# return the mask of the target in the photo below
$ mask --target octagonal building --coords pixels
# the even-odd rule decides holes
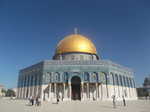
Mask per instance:
[[[57,99],[61,101],[67,101],[78,100],[82,101],[87,100],[111,100],[114,95],[116,96],[118,100],[121,100],[123,96],[128,100],[133,100],[137,99],[137,95],[135,87],[134,74],[132,70],[126,67],[120,65],[108,60],[103,60],[97,53],[96,47],[91,40],[84,36],[79,34],[74,34],[67,36],[62,40],[58,44],[54,55],[52,60],[45,60],[36,64],[30,66],[19,71],[18,84],[17,98],[26,99],[30,97],[40,97],[44,101],[53,101]]]

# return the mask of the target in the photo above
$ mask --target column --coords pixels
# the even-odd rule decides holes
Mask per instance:
[[[24,85],[22,88],[22,100],[24,97]]]
[[[23,97],[22,96],[22,85],[20,88],[20,97],[19,98]]]
[[[99,96],[99,100],[101,100],[101,84],[98,85]]]
[[[19,92],[19,88],[17,86],[17,92],[16,96],[18,99]]]
[[[22,100],[24,96],[23,97],[24,93],[24,85],[22,88],[22,98],[21,96]]]
[[[30,85],[30,98],[32,95],[32,85]]]
[[[38,95],[38,85],[36,85],[36,93],[35,93],[37,97]]]
[[[89,83],[86,83],[87,87],[87,99],[89,99]]]
[[[19,98],[21,98],[21,87],[20,85],[19,92]]]
[[[81,84],[81,100],[83,100],[83,94],[84,90],[83,92],[84,87],[84,83],[82,81]]]
[[[29,76],[29,97],[31,97],[31,76]]]
[[[103,100],[103,84],[101,84],[101,100]]]
[[[65,92],[65,83],[63,83],[63,99],[66,97]]]
[[[22,97],[24,100],[25,96],[25,77],[24,79],[23,82],[24,80],[23,87],[23,95]]]
[[[49,102],[51,99],[51,82],[49,85]]]
[[[23,79],[22,82],[23,80],[22,89],[22,93],[21,97],[23,100],[24,96],[24,77]]]
[[[56,89],[57,89],[56,86],[57,86],[55,82],[54,84],[54,98],[57,98]]]
[[[72,91],[71,88],[72,90],[71,86],[71,82],[68,83],[69,87],[69,99],[71,100],[72,95]]]
[[[60,60],[62,60],[62,55],[60,55]]]
[[[89,86],[89,99],[91,99],[91,95],[90,91],[92,90],[90,90],[91,86],[90,88],[90,83],[88,84]]]
[[[34,91],[34,76],[32,76],[32,80],[31,91],[31,96],[34,97],[33,95]]]
[[[98,98],[98,83],[96,83],[96,101]]]
[[[25,85],[24,90],[24,98],[26,98],[27,87]]]
[[[20,90],[18,86],[17,91],[17,98],[19,98],[19,94]]]
[[[30,82],[30,77],[28,75],[27,80],[27,87],[28,93],[27,98],[31,97],[30,96],[30,87],[29,82],[30,84],[29,80]]]
[[[17,86],[17,91],[16,96],[18,99],[19,92],[19,88]]]

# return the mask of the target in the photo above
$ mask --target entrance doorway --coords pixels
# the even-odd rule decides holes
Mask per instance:
[[[71,82],[72,94],[71,98],[72,96],[72,100],[81,100],[81,81],[80,77],[76,76],[74,76],[73,78],[72,76]]]

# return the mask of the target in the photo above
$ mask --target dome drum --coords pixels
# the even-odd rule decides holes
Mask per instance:
[[[55,60],[99,60],[99,57],[95,54],[86,53],[78,52],[71,52],[69,53],[57,54],[52,58]]]

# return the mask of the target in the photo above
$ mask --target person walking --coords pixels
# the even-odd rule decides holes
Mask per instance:
[[[35,100],[37,102],[35,103],[37,107],[38,105],[39,107],[39,98],[37,96]]]
[[[38,98],[39,104],[40,107],[42,105],[42,101],[40,97]]]
[[[31,104],[33,107],[34,103],[34,98],[32,96],[31,100]]]
[[[123,105],[126,106],[126,101],[124,97],[125,96],[122,96],[123,100]]]
[[[31,101],[32,97],[31,95],[28,99],[29,101],[29,105],[31,105]]]
[[[113,108],[116,108],[116,96],[114,95],[112,96],[113,102]]]
[[[59,102],[59,97],[57,95],[57,105]]]

